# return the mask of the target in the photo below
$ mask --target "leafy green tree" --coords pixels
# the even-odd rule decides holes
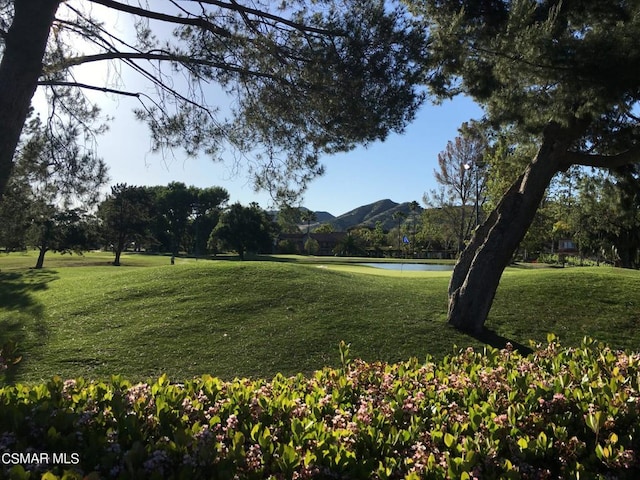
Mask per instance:
[[[306,232],[307,236],[309,236],[310,230],[310,225],[315,222],[316,222],[317,216],[315,212],[307,209],[302,209],[301,212],[300,217],[303,223],[306,224]]]
[[[168,244],[164,244],[164,248],[168,250],[173,256],[177,256],[181,248],[185,243],[188,226],[198,200],[195,189],[187,187],[183,182],[172,182],[165,186],[153,187],[155,213],[158,217],[162,230],[161,235]]]
[[[348,234],[340,240],[334,249],[334,253],[340,256],[354,256],[363,255],[365,252],[365,244],[363,239],[358,235],[352,232],[348,232]]]
[[[197,254],[206,252],[209,235],[217,223],[222,209],[229,197],[228,193],[224,188],[218,187],[199,188],[192,186],[187,187],[183,182],[172,182],[166,186],[159,186],[145,187],[153,200],[150,227],[150,235],[153,244],[152,248],[177,255],[180,250]]]
[[[537,152],[538,146],[536,139],[530,136],[523,135],[508,126],[495,133],[489,128],[485,135],[490,139],[483,158],[490,174],[486,179],[486,197],[485,209],[490,212],[498,205],[504,194],[517,179]]]
[[[613,241],[620,259],[620,266],[628,268],[640,268],[640,169],[637,165],[623,167],[617,170],[610,177],[605,191],[613,201],[614,215],[612,219],[614,236]]]
[[[190,187],[195,195],[195,202],[192,206],[192,218],[189,228],[192,234],[193,240],[193,248],[196,255],[207,251],[207,245],[210,234],[217,224],[219,220],[223,207],[229,199],[229,195],[226,189],[219,187],[210,187],[201,189],[194,187]]]
[[[423,211],[421,221],[422,228],[419,234],[427,250],[456,251],[458,239],[458,233],[456,228],[456,224],[451,222],[448,214],[439,208],[428,208]]]
[[[635,39],[640,33],[640,3],[623,0],[566,2],[522,0],[480,2],[473,0],[405,0],[415,14],[421,16],[430,38],[429,49],[425,62],[429,73],[427,85],[432,95],[443,98],[465,93],[484,108],[487,121],[495,127],[512,129],[516,138],[535,138],[536,153],[504,194],[462,253],[455,267],[449,287],[448,321],[457,328],[478,333],[482,332],[501,276],[533,220],[547,188],[555,175],[575,165],[612,169],[640,161],[636,107],[640,98],[640,50]]]
[[[392,217],[397,223],[397,248],[400,249],[402,248],[402,228],[401,228],[403,224],[406,219],[407,215],[405,212],[399,210],[392,213]]]
[[[242,261],[245,257],[246,252],[271,252],[276,231],[276,226],[272,221],[268,214],[255,203],[251,203],[247,208],[239,203],[234,203],[224,211],[217,226],[213,230],[209,241],[211,250],[215,248],[215,243],[220,243],[223,249],[228,249],[237,252]]]
[[[29,211],[32,205],[31,188],[29,184],[25,183],[16,182],[12,179],[7,187],[5,194],[0,200],[0,244],[4,249],[6,253],[18,250],[22,250],[26,249],[26,234],[30,224],[30,218]]]
[[[371,243],[373,247],[377,250],[382,249],[385,245],[385,233],[383,227],[382,221],[377,221],[373,230],[371,233]]]
[[[316,233],[331,233],[335,231],[335,230],[334,226],[330,223],[323,223],[314,229],[315,234]]]
[[[277,222],[282,233],[300,233],[299,224],[302,222],[301,217],[301,209],[287,205],[282,205],[277,214]]]
[[[315,239],[311,237],[308,237],[304,244],[304,248],[306,253],[309,255],[316,255],[318,252],[320,247],[319,242]]]
[[[628,268],[640,268],[640,262],[640,185],[640,176],[636,167],[626,167],[607,175],[589,175],[581,178],[576,193],[574,213],[570,219],[569,226],[575,235],[582,253],[599,258],[606,255],[611,261],[616,261],[620,266]],[[610,256],[613,250],[616,257]]]
[[[87,0],[79,3],[56,0],[1,0],[0,11],[0,196],[4,193],[12,168],[12,161],[35,90],[45,89],[52,118],[66,111],[71,95],[78,99],[85,90],[135,98],[140,103],[135,116],[149,125],[153,150],[181,148],[188,156],[202,152],[217,159],[227,144],[244,154],[252,154],[257,186],[270,189],[275,196],[288,198],[323,170],[318,160],[321,154],[348,150],[357,144],[383,139],[392,131],[400,131],[411,120],[422,98],[415,85],[421,81],[424,71],[417,62],[424,53],[424,32],[413,24],[400,5],[380,0],[274,1],[258,0],[247,6],[235,1],[125,2],[114,0]],[[99,63],[114,65],[113,71],[137,74],[147,85],[137,90],[122,84],[122,78],[82,77],[79,66]],[[218,116],[219,105],[212,103],[211,84],[219,85],[232,99],[233,111],[228,122]],[[110,28],[104,22],[114,14],[131,21],[135,29],[133,39]],[[80,108],[89,113],[98,111],[88,101]],[[173,75],[183,75],[186,82],[174,82]]]
[[[355,243],[365,248],[372,246],[372,231],[370,228],[362,226],[363,227],[357,227],[350,229],[348,233],[355,241]]]
[[[83,211],[93,207],[97,201],[100,189],[107,182],[107,172],[104,162],[83,146],[82,118],[75,118],[65,122],[59,121],[60,133],[54,136],[37,116],[30,120],[16,159],[13,175],[9,183],[9,194],[2,200],[9,205],[22,206],[23,210],[13,216],[10,221],[15,233],[22,232],[25,236],[23,243],[39,248],[39,255],[34,268],[42,268],[46,252],[55,251],[65,253],[74,252],[78,253],[90,246],[89,223]]]
[[[45,254],[50,251],[66,254],[75,253],[79,255],[96,245],[97,237],[94,224],[82,209],[64,209],[45,203],[40,202],[31,209],[32,223],[26,234],[27,242],[38,249],[38,256],[34,269],[41,269],[44,265]]]
[[[611,204],[607,202],[603,191],[604,181],[604,175],[584,175],[580,180],[577,191],[576,202],[576,212],[571,218],[571,227],[580,250],[580,254],[594,258],[598,264],[603,260],[607,258],[612,246],[609,240],[608,230]]]
[[[556,214],[555,202],[546,198],[543,199],[533,220],[527,232],[520,245],[520,253],[523,260],[527,261],[533,258],[537,258],[540,254],[549,250],[554,244],[554,232],[553,227]]]
[[[421,209],[418,202],[414,200],[414,201],[410,202],[410,206],[409,207],[411,214],[412,231],[411,244],[413,254],[415,255],[416,251],[417,228],[418,214]]]
[[[99,205],[98,216],[102,222],[101,227],[103,239],[111,246],[115,256],[113,265],[120,266],[121,254],[131,242],[141,242],[148,234],[152,204],[152,199],[148,191],[144,187],[129,186],[125,184],[118,184],[111,187],[111,194]]]
[[[295,242],[290,239],[287,239],[278,241],[277,249],[278,253],[285,254],[300,254],[298,247]]]

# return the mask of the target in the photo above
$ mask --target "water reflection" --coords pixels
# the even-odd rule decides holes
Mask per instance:
[[[403,263],[360,263],[359,265],[390,270],[405,271],[452,271],[454,266],[453,265],[431,264]]]

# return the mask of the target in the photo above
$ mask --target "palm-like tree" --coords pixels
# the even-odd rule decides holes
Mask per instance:
[[[401,232],[401,226],[402,222],[407,216],[408,215],[404,212],[400,211],[397,211],[392,214],[392,218],[398,222],[398,249],[401,250],[402,241]]]

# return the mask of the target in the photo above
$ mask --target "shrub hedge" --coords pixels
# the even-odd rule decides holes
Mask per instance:
[[[548,345],[537,345],[533,354],[525,357],[510,348],[499,350],[488,348],[480,353],[468,348],[437,363],[413,360],[398,364],[368,363],[348,359],[348,345],[341,345],[343,368],[322,370],[309,377],[275,377],[272,381],[239,379],[228,382],[207,376],[180,384],[172,383],[164,376],[154,382],[134,385],[117,376],[106,382],[53,379],[46,384],[6,386],[0,389],[0,454],[3,478],[62,478],[181,479],[430,478],[437,479],[502,478],[640,478],[639,446],[640,358],[638,354],[612,350],[589,338],[578,348],[564,348],[551,336]]]

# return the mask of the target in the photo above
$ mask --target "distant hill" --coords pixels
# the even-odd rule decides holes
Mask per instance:
[[[332,225],[335,231],[346,231],[355,227],[363,226],[374,228],[377,222],[381,222],[382,226],[385,231],[397,227],[397,220],[393,218],[394,213],[399,211],[405,213],[409,219],[411,213],[410,202],[398,203],[388,199],[384,199],[370,204],[361,206],[354,209],[337,217],[326,211],[315,211],[316,220],[308,226],[312,230],[323,224],[328,224]],[[305,223],[298,225],[302,231],[306,231],[307,225]],[[417,213],[421,213],[423,209],[420,206]],[[278,212],[273,212],[274,216]]]
[[[325,211],[315,211],[316,219],[316,224],[329,223],[333,221],[336,217],[330,213]]]
[[[409,217],[411,213],[410,202],[397,203],[389,199],[385,199],[369,204],[358,207],[327,222],[333,225],[336,231],[343,231],[360,226],[373,227],[380,221],[384,230],[389,230],[398,225],[397,222],[393,217],[394,213],[399,211],[405,214]],[[418,213],[423,210],[419,206]]]
[[[328,223],[332,223],[336,218],[335,216],[328,212],[324,211],[314,211],[315,217],[315,221],[310,223],[309,224],[309,228],[312,230],[316,228],[322,224]],[[298,224],[298,226],[301,230],[306,232],[307,226],[307,222]],[[301,210],[309,211],[310,210],[304,207],[301,207]]]

